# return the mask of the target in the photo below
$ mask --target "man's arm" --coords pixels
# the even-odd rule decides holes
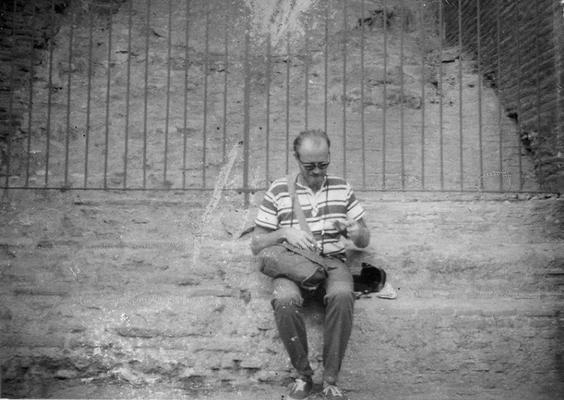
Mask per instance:
[[[254,255],[258,254],[263,249],[279,243],[285,242],[301,248],[307,248],[312,249],[315,247],[316,243],[312,236],[307,233],[297,229],[288,227],[275,230],[270,230],[257,225],[255,228],[251,241],[251,249]]]
[[[251,249],[253,254],[256,255],[263,249],[284,241],[283,229],[277,230],[270,230],[256,225],[251,240]]]
[[[347,232],[348,236],[354,244],[356,246],[360,248],[364,248],[368,246],[370,241],[370,232],[363,218],[362,218],[357,221],[353,221],[347,224]]]

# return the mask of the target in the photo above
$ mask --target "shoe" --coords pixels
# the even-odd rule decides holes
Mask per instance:
[[[324,396],[324,399],[329,400],[348,400],[348,396],[347,398],[340,389],[335,385],[324,383],[324,387],[322,392]]]
[[[294,400],[306,399],[311,393],[313,386],[312,380],[306,380],[301,378],[297,378],[294,383],[290,386],[289,391],[289,399],[296,399]]]
[[[392,286],[390,283],[386,282],[384,286],[381,290],[376,293],[377,298],[388,299],[395,299],[399,296],[398,295],[396,291]]]

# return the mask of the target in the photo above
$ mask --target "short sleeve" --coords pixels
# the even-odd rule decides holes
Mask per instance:
[[[265,194],[261,203],[259,207],[257,215],[255,219],[255,224],[261,227],[272,230],[276,230],[279,224],[278,215],[278,205],[273,191],[274,183]]]
[[[346,201],[347,207],[346,209],[347,217],[353,220],[357,221],[364,217],[365,211],[363,207],[362,207],[357,199],[355,194],[351,186],[347,183]]]

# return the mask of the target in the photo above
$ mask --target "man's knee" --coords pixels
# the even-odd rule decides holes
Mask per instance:
[[[283,306],[284,308],[291,307],[301,307],[303,303],[303,299],[300,291],[297,285],[293,282],[287,279],[283,278],[276,278],[273,283],[273,296],[272,305],[275,311]]]
[[[285,312],[289,311],[294,312],[295,309],[301,307],[303,303],[303,299],[301,296],[294,293],[275,293],[271,303],[273,308],[275,312]]]
[[[352,288],[348,285],[339,285],[330,289],[326,294],[324,299],[326,304],[330,302],[336,304],[342,305],[346,305],[353,304],[355,299],[354,293]]]

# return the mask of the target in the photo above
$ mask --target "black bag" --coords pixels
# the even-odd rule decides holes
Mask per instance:
[[[364,293],[379,292],[384,286],[386,282],[386,272],[381,268],[372,265],[362,261],[360,274],[353,274],[354,291]]]
[[[327,275],[326,268],[322,257],[318,254],[312,251],[297,248],[285,243],[264,248],[259,254],[261,272],[268,276],[275,278],[283,277],[291,280],[295,282],[305,289],[312,290],[317,289],[320,284],[326,279]]]

